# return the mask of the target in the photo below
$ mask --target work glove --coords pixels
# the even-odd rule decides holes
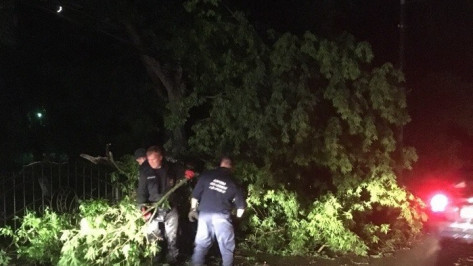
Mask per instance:
[[[195,173],[192,169],[189,169],[185,170],[185,178],[188,180],[192,179],[195,175]]]
[[[145,222],[149,220],[151,216],[152,212],[149,210],[144,206],[141,207],[141,212],[144,220]]]
[[[191,210],[188,215],[189,220],[190,222],[194,222],[198,220],[198,213],[196,209],[191,209]]]
[[[244,209],[237,209],[237,210],[236,214],[237,218],[241,218],[244,212]]]

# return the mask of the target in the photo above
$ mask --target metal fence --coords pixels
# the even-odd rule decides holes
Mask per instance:
[[[25,166],[20,172],[3,174],[0,175],[0,226],[10,225],[16,228],[19,224],[15,216],[22,217],[29,210],[41,211],[48,207],[53,210],[59,212],[69,212],[77,208],[79,199],[86,199],[103,198],[113,200],[118,200],[121,196],[118,189],[113,186],[110,179],[110,171],[102,167],[94,165],[88,162],[78,162],[61,164],[48,162],[38,162]]]

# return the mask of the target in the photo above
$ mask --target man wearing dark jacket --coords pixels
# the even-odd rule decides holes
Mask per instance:
[[[139,206],[155,203],[160,200],[173,183],[169,170],[163,163],[163,152],[161,148],[157,146],[152,146],[147,149],[147,164],[142,164],[140,167],[140,174],[137,192],[137,202]],[[179,252],[177,246],[178,213],[176,207],[173,208],[165,208],[157,212],[157,216],[152,218],[148,225],[148,232],[149,238],[154,239],[160,235],[159,224],[160,222],[164,222],[164,236],[167,242],[168,248],[168,262],[175,263]]]
[[[241,217],[246,206],[245,199],[241,190],[234,181],[231,173],[232,163],[230,157],[223,157],[220,163],[220,167],[202,174],[199,179],[192,193],[191,206],[191,210],[189,214],[189,219],[192,223],[197,217],[198,221],[194,252],[192,258],[192,265],[204,265],[205,257],[212,243],[213,239],[217,240],[222,258],[222,262],[223,266],[228,266],[233,265],[233,255],[235,247],[234,231],[231,219],[231,214],[233,207],[237,207],[237,217]],[[199,213],[197,213],[197,204],[198,208]]]
[[[136,150],[135,150],[134,154],[134,158],[136,162],[137,162],[139,166],[143,165],[143,163],[145,163],[147,159],[146,154],[146,150],[144,148],[140,148]]]

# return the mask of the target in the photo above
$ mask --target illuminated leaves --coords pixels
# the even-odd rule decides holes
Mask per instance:
[[[222,53],[212,61],[217,69],[205,72],[193,83],[198,89],[197,98],[202,98],[209,114],[192,126],[194,134],[188,141],[193,151],[210,158],[221,152],[230,152],[237,156],[245,167],[238,167],[237,173],[245,182],[256,185],[250,187],[249,205],[253,213],[249,221],[250,234],[247,240],[251,248],[288,254],[294,254],[327,248],[333,251],[365,254],[370,249],[377,249],[384,242],[399,243],[406,239],[399,236],[403,226],[409,228],[407,235],[416,235],[419,224],[418,213],[412,209],[406,191],[397,185],[394,167],[409,167],[416,154],[411,148],[400,148],[396,140],[395,132],[410,121],[406,106],[406,99],[402,89],[403,75],[388,63],[378,66],[371,65],[373,54],[368,43],[355,41],[354,37],[346,34],[331,41],[307,32],[300,36],[289,33],[278,34],[272,33],[268,41],[262,39],[245,19],[226,20],[222,16],[219,25],[238,33],[233,39],[227,37],[230,32],[216,30],[218,39],[213,39],[212,43],[221,45]],[[384,210],[394,216],[393,220],[373,225],[371,215],[376,209]],[[403,154],[398,162],[393,159],[396,153]]]
[[[302,215],[301,208],[295,194],[285,190],[261,190],[257,187],[251,186],[248,188],[249,196],[247,200],[248,209],[252,214],[248,224],[253,232],[247,236],[245,245],[254,250],[260,251],[263,250],[269,253],[276,254],[303,254],[308,250],[293,248],[294,241],[301,241],[300,237],[295,237],[291,236],[295,228],[299,228]]]
[[[353,253],[359,255],[367,255],[368,248],[358,236],[348,228],[346,226],[340,216],[343,207],[338,199],[333,194],[326,194],[320,201],[314,202],[311,211],[307,216],[307,220],[304,220],[302,228],[306,228],[310,236],[317,239],[333,251],[347,253]]]
[[[328,168],[341,177],[356,170],[367,169],[379,163],[393,164],[390,158],[397,147],[393,131],[409,122],[404,95],[400,89],[403,76],[388,63],[379,67],[368,66],[373,56],[369,44],[356,42],[352,36],[344,35],[333,41],[320,38],[309,32],[300,37],[289,33],[282,34],[271,44],[264,43],[244,18],[237,22],[221,21],[226,26],[240,33],[233,44],[229,38],[221,59],[214,60],[219,66],[217,72],[202,73],[205,81],[211,81],[211,75],[215,77],[210,84],[194,83],[199,88],[207,88],[207,92],[201,90],[195,97],[200,98],[218,88],[218,93],[204,100],[209,109],[209,116],[197,122],[193,127],[194,134],[188,141],[194,151],[212,157],[217,152],[230,152],[244,158],[261,161],[283,161],[290,167],[315,165]],[[335,185],[343,181],[334,179]],[[369,175],[369,171],[364,170],[364,175]],[[225,36],[229,32],[219,32]]]
[[[21,227],[14,231],[8,228],[0,228],[0,235],[11,237],[15,246],[18,257],[24,258],[30,261],[36,261],[34,262],[57,264],[59,259],[61,248],[61,235],[63,230],[72,228],[69,215],[60,215],[46,209],[41,217],[34,212],[28,211],[22,219]]]
[[[135,205],[130,199],[127,198],[117,205],[110,205],[106,201],[96,200],[82,203],[80,207],[81,214],[80,229],[65,230],[62,241],[64,242],[62,250],[60,263],[67,265],[74,264],[103,265],[107,265],[126,262],[126,265],[140,265],[143,259],[157,252],[157,245],[146,242],[146,238],[145,233],[142,229],[143,223],[140,212],[137,211]]]
[[[333,251],[344,253],[353,253],[359,255],[366,255],[367,247],[360,238],[346,227],[340,216],[342,212],[342,204],[332,195],[328,195],[313,203],[308,212],[301,207],[295,194],[284,189],[260,191],[253,186],[249,187],[248,209],[252,214],[248,224],[254,231],[247,236],[246,243],[252,250],[263,250],[270,253],[281,254],[301,255],[314,254],[323,246]],[[346,218],[351,217],[346,212]]]
[[[12,238],[18,257],[34,263],[49,263],[55,265],[110,265],[114,264],[129,265],[143,265],[144,260],[157,253],[159,247],[154,243],[148,243],[143,229],[143,223],[140,212],[136,210],[134,202],[127,197],[118,204],[112,205],[103,200],[93,200],[80,203],[80,215],[59,215],[47,209],[42,215],[30,212],[22,218],[21,227],[14,231],[8,228],[0,228],[0,234]]]
[[[12,258],[7,254],[7,252],[2,249],[1,251],[0,249],[0,265],[10,265],[10,262]]]

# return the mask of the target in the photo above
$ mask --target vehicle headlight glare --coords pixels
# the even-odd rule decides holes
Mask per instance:
[[[436,194],[436,195],[432,197],[431,202],[430,200],[431,210],[434,212],[444,212],[448,204],[448,197],[443,194]]]

